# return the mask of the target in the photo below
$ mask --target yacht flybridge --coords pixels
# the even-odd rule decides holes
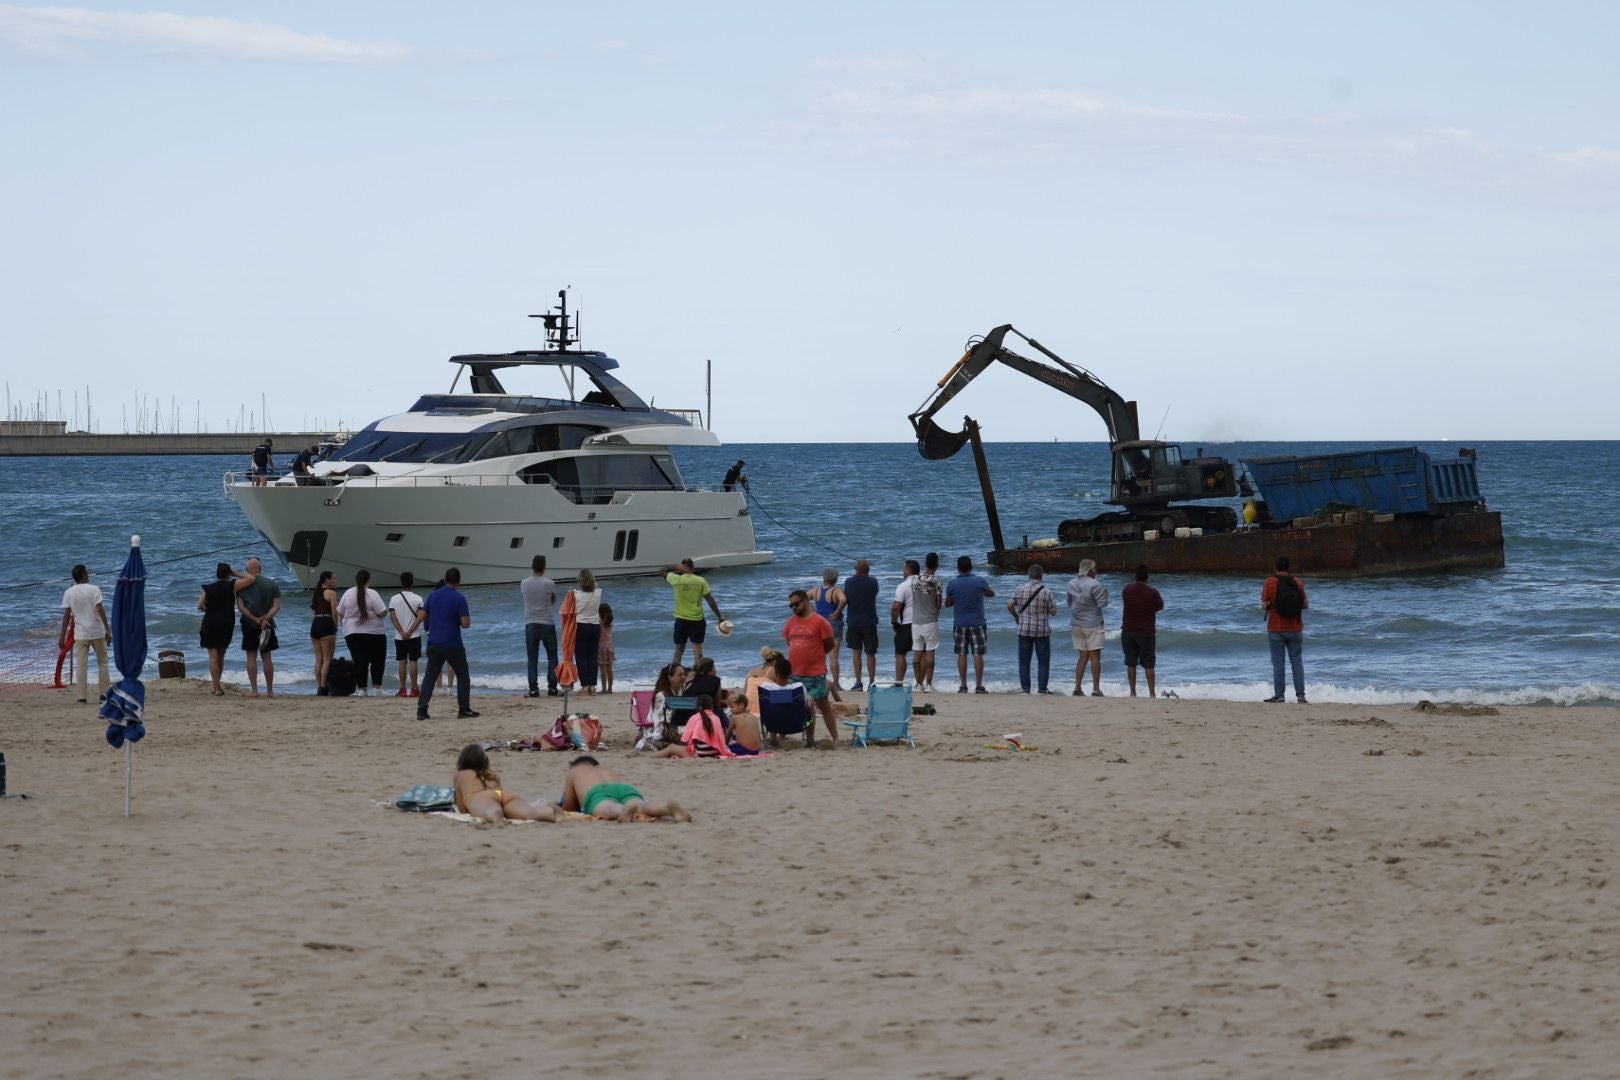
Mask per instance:
[[[329,569],[345,584],[363,567],[376,585],[397,585],[400,572],[411,571],[419,583],[432,583],[456,565],[465,584],[510,583],[527,576],[534,555],[545,555],[550,576],[566,579],[589,567],[597,577],[653,572],[690,555],[701,569],[770,562],[772,552],[758,551],[744,491],[704,490],[686,486],[670,448],[721,445],[712,433],[675,413],[654,409],[610,373],[620,365],[602,352],[577,350],[564,292],[559,308],[544,315],[548,346],[540,350],[453,356],[456,374],[447,393],[423,395],[409,410],[371,422],[304,474],[263,478],[226,473],[224,488],[307,588]],[[565,398],[509,393],[498,374],[550,369],[561,377]]]

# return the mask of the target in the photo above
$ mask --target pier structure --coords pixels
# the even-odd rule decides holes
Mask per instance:
[[[0,422],[0,457],[44,456],[229,455],[249,456],[267,437],[273,440],[278,465],[285,465],[301,449],[334,439],[331,432],[107,433],[69,432],[63,422]]]

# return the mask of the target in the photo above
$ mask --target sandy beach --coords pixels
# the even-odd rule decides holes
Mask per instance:
[[[134,817],[123,819],[123,754],[106,747],[92,709],[55,690],[0,689],[0,740],[15,798],[0,802],[4,1001],[0,1008],[0,1077],[487,1077],[492,1075],[689,1076],[1613,1076],[1620,1045],[1620,921],[1612,878],[1620,845],[1620,709],[1468,710],[931,694],[939,715],[917,720],[918,748],[792,750],[752,763],[653,761],[632,753],[625,696],[595,699],[611,743],[599,756],[651,795],[679,797],[697,817],[693,825],[575,822],[479,828],[377,805],[416,783],[445,784],[465,742],[539,735],[557,703],[485,695],[480,719],[415,722],[398,699],[214,698],[195,680],[151,683],[148,739],[136,749]],[[556,798],[568,754],[492,754],[507,789]],[[993,749],[1013,730],[1038,750]]]

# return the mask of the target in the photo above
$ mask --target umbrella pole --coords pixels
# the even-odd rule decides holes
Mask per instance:
[[[131,816],[132,788],[132,747],[127,741],[124,746],[126,765],[126,793],[124,815],[127,818]]]

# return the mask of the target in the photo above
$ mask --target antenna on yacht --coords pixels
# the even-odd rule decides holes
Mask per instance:
[[[532,314],[528,317],[543,320],[547,338],[547,349],[555,351],[567,351],[569,347],[579,341],[577,322],[578,314],[574,316],[575,322],[571,326],[568,308],[567,288],[558,291],[559,304],[557,308],[542,314]]]

